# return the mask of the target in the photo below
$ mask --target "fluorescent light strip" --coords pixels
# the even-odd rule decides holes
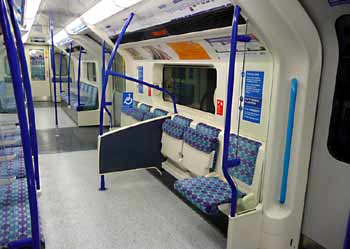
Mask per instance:
[[[87,29],[87,26],[82,22],[80,18],[78,18],[76,19],[68,25],[67,25],[65,29],[66,29],[66,31],[70,34],[77,34]]]
[[[24,19],[23,26],[26,27],[26,31],[29,33],[33,24],[39,8],[40,6],[41,0],[26,0],[24,14]],[[27,35],[23,35],[22,38],[23,42],[24,42],[28,39],[29,35],[29,34]]]

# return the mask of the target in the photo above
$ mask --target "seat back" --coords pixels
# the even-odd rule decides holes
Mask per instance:
[[[183,155],[182,162],[182,167],[188,170],[192,173],[196,175],[204,176],[208,174],[212,168],[214,163],[215,152],[217,151],[218,145],[218,138],[209,134],[203,133],[195,129],[187,128],[184,134],[184,142],[182,154]]]
[[[230,134],[229,155],[229,160],[236,158],[236,150],[238,157],[241,161],[240,165],[229,169],[229,173],[234,180],[237,184],[240,191],[244,193],[255,193],[257,197],[260,189],[260,183],[261,175],[263,160],[263,148],[262,143],[256,141],[242,136],[238,137],[234,134]]]

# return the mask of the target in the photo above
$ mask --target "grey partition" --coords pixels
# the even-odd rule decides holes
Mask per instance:
[[[161,147],[162,125],[165,120],[170,117],[166,117],[162,118],[159,118],[140,123],[126,128],[122,128],[115,131],[105,134],[99,138],[99,173],[102,174],[120,171],[152,167],[160,167],[162,162]]]

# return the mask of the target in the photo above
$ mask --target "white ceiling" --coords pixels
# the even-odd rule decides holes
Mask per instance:
[[[54,22],[54,32],[57,33],[68,24],[76,18],[80,16],[90,8],[101,0],[42,0],[34,23],[32,29],[30,33],[30,37],[41,37],[49,40],[49,16],[52,15]]]

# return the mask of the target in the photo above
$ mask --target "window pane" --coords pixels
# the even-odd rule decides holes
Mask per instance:
[[[44,53],[44,49],[30,49],[29,52],[30,56],[31,74],[31,80],[38,81],[45,81],[46,77],[45,76],[45,66]]]
[[[330,124],[328,142],[328,148],[331,154],[337,159],[349,163],[350,159],[349,147],[350,141],[350,15],[346,15],[339,18],[336,22],[336,30],[339,46],[339,59],[335,90],[333,101],[331,120]]]
[[[67,57],[64,55],[62,58],[62,76],[67,76],[68,74],[68,66]],[[60,54],[58,53],[56,53],[55,56],[56,75],[57,76],[61,75],[60,74]]]
[[[94,62],[88,62],[87,65],[87,79],[90,81],[96,82],[96,66]]]
[[[217,84],[216,79],[217,81],[216,69],[210,67],[190,66],[171,66],[165,65],[163,72],[163,87],[171,92],[175,95],[177,104],[187,106],[196,109],[211,113],[215,113],[214,99],[213,98],[214,94]],[[163,93],[163,99],[172,102],[171,97]]]

